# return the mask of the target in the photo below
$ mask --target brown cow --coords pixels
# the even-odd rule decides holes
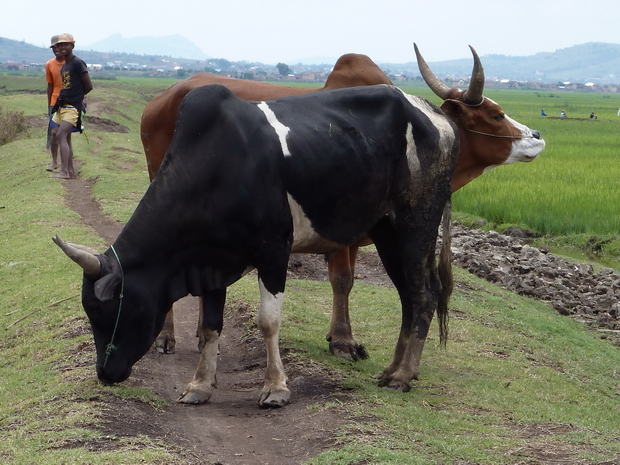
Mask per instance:
[[[483,68],[475,50],[470,46],[475,61],[469,88],[465,90],[448,87],[434,75],[419,52],[418,47],[414,44],[415,51],[422,76],[427,84],[436,95],[445,101],[440,107],[459,128],[460,147],[459,156],[452,180],[452,192],[456,191],[485,172],[499,165],[521,161],[526,162],[532,161],[546,146],[538,131],[532,130],[507,116],[498,104],[482,95],[485,81]],[[354,360],[366,357],[366,353],[362,346],[357,344],[352,335],[348,307],[348,298],[353,285],[353,274],[358,247],[369,243],[360,243],[336,253],[329,258],[329,278],[332,285],[334,306],[328,340],[333,354]]]
[[[154,179],[172,139],[174,132],[179,105],[184,96],[194,88],[210,84],[218,84],[226,86],[242,99],[254,101],[270,100],[286,96],[300,95],[323,90],[381,84],[392,85],[391,81],[368,56],[357,54],[345,54],[338,59],[324,86],[312,89],[279,85],[253,81],[235,79],[207,73],[198,73],[175,84],[148,103],[143,112],[141,122],[141,137],[145,152],[150,180]],[[342,315],[345,309],[348,319],[348,294],[352,285],[352,275],[348,264],[349,251],[345,249],[333,254],[329,261],[330,276],[334,276],[332,283],[334,287],[334,315]],[[332,352],[338,355],[355,359],[359,358],[358,352],[363,354],[363,348],[358,346],[352,338],[349,324],[349,337],[341,341],[330,334],[341,334],[341,324],[337,323],[333,325],[328,338]],[[172,309],[168,314],[162,331],[156,341],[156,346],[161,353],[173,353],[175,348],[173,314]],[[347,266],[343,268],[344,279],[339,276],[340,266],[333,267],[332,263],[338,264],[345,259]],[[349,288],[345,295],[339,289],[341,280]],[[353,347],[350,354],[342,352],[338,347]],[[343,294],[347,300],[344,307],[341,303]],[[201,341],[198,347],[202,347],[202,336]]]
[[[484,87],[484,73],[479,57],[471,46],[474,62],[470,86],[467,90],[448,87],[434,75],[417,49],[414,45],[420,71],[425,81],[437,96],[444,100],[441,108],[459,128],[460,146],[459,158],[452,182],[453,193],[492,167],[522,161],[531,161],[544,149],[545,143],[538,132],[530,129],[508,117],[498,104],[482,95]],[[252,100],[264,100],[310,92],[322,89],[302,89],[233,79],[202,73],[176,84],[147,105],[142,118],[141,131],[151,178],[155,175],[173,135],[177,109],[181,100],[192,88],[213,83],[226,85],[241,98]],[[368,356],[363,347],[354,340],[351,329],[348,306],[348,298],[353,285],[353,274],[358,247],[370,244],[368,239],[353,246],[331,254],[328,258],[329,279],[333,290],[333,312],[328,337],[330,351],[338,356],[355,360]],[[323,89],[385,83],[391,82],[367,56],[349,54],[340,58]],[[175,342],[171,311],[156,344],[160,352],[173,352]]]

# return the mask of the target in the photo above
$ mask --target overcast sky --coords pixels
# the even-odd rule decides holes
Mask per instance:
[[[265,63],[292,62],[305,57],[336,57],[349,52],[366,54],[377,62],[401,63],[415,61],[412,43],[416,42],[428,62],[469,57],[469,43],[482,55],[495,54],[523,56],[560,49],[589,42],[620,43],[620,2],[613,0],[590,2],[570,0],[458,0],[423,1],[409,0],[314,0],[298,2],[291,0],[107,0],[97,3],[69,0],[58,2],[38,0],[5,0],[0,13],[0,36],[40,46],[48,46],[51,35],[66,32],[72,33],[76,40],[76,54],[93,43],[118,32],[125,37],[183,35],[210,56],[235,61],[257,61]]]

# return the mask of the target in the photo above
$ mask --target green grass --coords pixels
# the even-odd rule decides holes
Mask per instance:
[[[330,318],[329,284],[294,280],[288,285],[282,334],[283,344],[309,363],[321,362],[342,373],[344,389],[353,389],[355,402],[330,405],[352,418],[371,419],[352,423],[339,434],[340,446],[307,462],[312,464],[355,463],[449,463],[453,462],[507,464],[538,457],[533,449],[535,441],[545,441],[548,449],[564,447],[570,449],[571,459],[593,463],[620,457],[619,425],[613,419],[620,411],[620,375],[616,369],[620,362],[618,348],[599,338],[581,324],[558,314],[544,304],[520,297],[477,279],[459,269],[457,273],[458,288],[452,302],[451,340],[446,351],[439,347],[436,326],[432,331],[423,356],[420,379],[408,394],[379,389],[371,377],[381,371],[390,361],[400,321],[397,298],[393,290],[362,283],[357,283],[351,300],[353,325],[358,341],[365,344],[371,355],[369,360],[354,363],[335,359],[326,350],[324,336]],[[230,298],[256,302],[255,280],[239,281],[230,291]],[[523,435],[524,430],[539,432],[533,436]]]
[[[497,224],[506,223],[525,225],[541,233],[554,235],[583,234],[614,235],[620,233],[620,183],[616,182],[620,175],[620,118],[616,115],[620,102],[620,95],[607,96],[598,94],[570,94],[555,98],[537,96],[538,92],[527,91],[513,92],[503,91],[496,97],[507,113],[519,121],[540,131],[548,145],[535,162],[496,168],[454,194],[454,208],[458,211],[479,216]],[[559,114],[559,108],[567,109],[568,114],[585,118],[594,110],[600,117],[597,121],[564,120],[544,118],[532,115],[544,107],[548,114]],[[520,102],[511,101],[516,97]]]
[[[390,362],[400,317],[395,291],[358,282],[352,296],[352,321],[357,340],[367,346],[372,358],[355,364],[330,357],[324,338],[329,324],[331,292],[327,283],[295,281],[288,284],[282,333],[284,347],[309,364],[324,364],[339,372],[352,402],[315,405],[311,409],[332,409],[356,421],[338,432],[337,447],[308,461],[312,464],[394,463],[398,464],[475,463],[511,464],[551,462],[542,452],[564,449],[570,462],[596,463],[620,458],[620,382],[618,349],[574,320],[559,315],[546,305],[514,295],[458,270],[456,291],[451,304],[451,335],[447,350],[440,349],[434,326],[422,359],[420,379],[408,394],[379,389],[372,378]],[[81,274],[49,240],[56,233],[68,240],[102,249],[106,244],[64,204],[62,184],[48,177],[44,131],[32,131],[31,138],[0,147],[0,352],[0,459],[4,463],[183,463],[182,456],[171,446],[144,436],[123,439],[102,428],[101,413],[113,398],[134,399],[160,409],[163,401],[146,390],[124,385],[105,387],[96,381],[91,337],[84,331],[88,324],[79,301]],[[130,127],[130,134],[91,133],[73,138],[83,177],[95,180],[94,193],[106,212],[125,222],[149,184],[138,134],[139,115],[147,99],[158,87],[158,83],[106,82],[98,85],[92,96],[111,107],[106,116]],[[533,209],[544,201],[527,193],[535,186],[519,185],[523,176],[569,163],[560,129],[579,130],[584,127],[605,127],[606,112],[593,107],[601,119],[596,123],[559,122],[536,117],[542,106],[551,114],[556,97],[539,97],[533,92],[510,92],[495,97],[513,117],[541,131],[555,151],[528,165],[497,168],[466,188],[473,187],[497,173],[507,173],[505,183],[517,183],[511,190],[531,199]],[[0,103],[35,115],[45,103],[44,93],[2,96]],[[231,287],[229,300],[245,300],[256,306],[259,297],[254,278],[245,279]],[[571,114],[579,107],[589,114],[591,101],[578,94],[561,94],[564,99],[575,95],[576,103],[557,102]],[[488,187],[483,199],[494,202],[495,191]],[[611,112],[617,101],[601,98]]]
[[[0,182],[0,217],[0,354],[0,455],[3,463],[109,463],[113,461],[136,463],[147,457],[155,463],[165,463],[171,460],[166,448],[147,438],[124,442],[119,438],[109,438],[95,427],[106,400],[113,396],[142,399],[156,406],[162,403],[144,389],[103,387],[93,379],[92,337],[77,330],[88,325],[79,300],[80,277],[53,250],[50,236],[59,233],[76,241],[96,245],[102,242],[89,229],[79,224],[79,218],[64,205],[62,185],[45,172],[44,138],[11,143],[0,148],[0,169],[4,174]],[[79,444],[84,441],[100,441],[109,443],[109,452],[92,453],[71,443]],[[145,454],[135,451],[137,443],[152,450]],[[92,348],[85,355],[84,347]],[[63,303],[53,304],[67,298]]]
[[[17,92],[40,92],[43,96],[43,105],[46,105],[46,91],[47,85],[44,74],[42,73],[38,76],[24,76],[4,74],[0,74],[0,95]]]
[[[453,205],[456,212],[485,220],[490,223],[489,227],[500,229],[513,225],[528,228],[547,236],[543,241],[552,246],[552,251],[573,248],[581,249],[592,258],[610,259],[620,257],[620,150],[620,118],[617,114],[620,103],[620,94],[603,94],[487,89],[485,94],[499,103],[509,116],[541,133],[548,145],[534,162],[497,167],[453,194]],[[539,117],[542,107],[550,116],[558,116],[563,108],[572,118],[587,118],[593,110],[598,116],[596,121],[571,119],[563,120]],[[417,88],[405,88],[428,98],[436,104],[440,103],[437,98]]]

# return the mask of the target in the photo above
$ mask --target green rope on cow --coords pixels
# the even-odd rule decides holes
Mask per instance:
[[[121,273],[121,289],[119,297],[119,308],[110,343],[106,347],[105,353],[106,355],[103,366],[105,369],[109,356],[116,354],[118,347],[113,343],[120,319],[121,314],[124,291],[124,277],[123,268],[119,257],[113,245],[112,244],[111,249],[115,256],[119,265]]]

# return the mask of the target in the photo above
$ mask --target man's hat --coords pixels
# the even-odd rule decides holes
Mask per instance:
[[[70,43],[74,45],[75,45],[75,41],[72,35],[68,33],[64,33],[56,36],[53,36],[51,42],[52,42],[50,47],[54,46],[60,43]]]

